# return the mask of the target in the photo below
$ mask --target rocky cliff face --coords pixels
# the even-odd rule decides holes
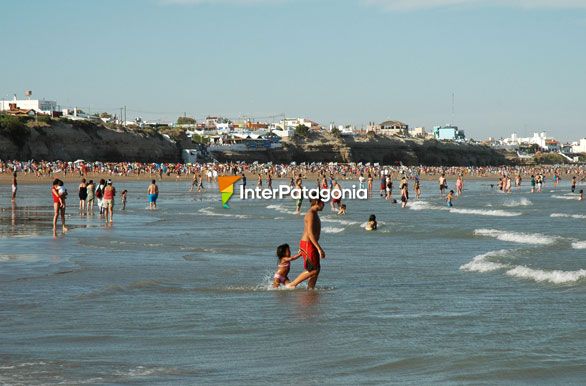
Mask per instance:
[[[300,140],[285,142],[282,149],[249,153],[213,153],[213,157],[221,161],[270,161],[279,163],[298,162],[377,162],[383,164],[394,164],[401,162],[406,165],[480,166],[485,165],[501,165],[510,163],[504,155],[487,146],[407,139],[380,137],[356,138],[346,137],[340,138],[325,134],[312,133],[310,137]]]
[[[15,159],[58,160],[73,161],[77,159],[83,159],[87,161],[108,161],[181,162],[181,147],[194,147],[186,137],[177,144],[170,141],[154,131],[137,133],[112,130],[101,125],[87,122],[71,122],[60,120],[48,120],[44,123],[23,119],[4,118],[0,122],[0,159]],[[510,163],[504,155],[486,146],[383,137],[337,137],[327,133],[310,133],[309,137],[284,142],[282,149],[239,153],[221,152],[211,153],[212,157],[220,161],[274,162],[278,163],[301,162],[378,162],[384,164],[396,164],[400,162],[406,165],[500,165]]]
[[[81,159],[88,161],[108,161],[175,162],[180,160],[180,147],[158,134],[149,135],[111,130],[101,125],[85,122],[78,122],[52,121],[45,125],[30,125],[31,121],[17,129],[0,131],[0,159],[6,159],[65,160],[70,161]]]

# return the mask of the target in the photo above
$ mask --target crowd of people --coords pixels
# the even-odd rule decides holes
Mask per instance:
[[[265,180],[270,187],[273,178],[294,178],[300,174],[304,176],[329,175],[341,180],[357,179],[362,182],[383,175],[405,175],[408,179],[421,178],[436,178],[442,174],[453,179],[459,176],[466,178],[497,178],[504,175],[527,177],[531,175],[556,176],[560,179],[576,177],[579,181],[586,178],[586,167],[580,165],[530,166],[471,166],[467,167],[457,166],[450,167],[428,166],[382,165],[376,163],[290,163],[286,164],[229,162],[197,163],[193,164],[175,163],[103,162],[87,162],[80,160],[74,162],[56,161],[0,161],[0,175],[16,172],[26,175],[32,175],[38,178],[60,176],[66,177],[76,175],[80,177],[105,176],[112,178],[116,176],[136,177],[145,176],[154,178],[196,176],[198,180],[210,182],[220,175],[239,175],[244,174],[255,177],[261,185]]]

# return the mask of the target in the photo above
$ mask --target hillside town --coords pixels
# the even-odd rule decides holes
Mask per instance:
[[[412,127],[408,124],[397,120],[386,120],[379,123],[373,121],[364,126],[358,126],[351,124],[337,124],[333,122],[322,124],[310,119],[302,117],[291,118],[281,114],[265,117],[242,116],[237,118],[214,116],[206,116],[198,120],[185,114],[177,118],[176,122],[148,121],[139,116],[130,120],[126,119],[126,108],[122,107],[115,113],[106,112],[90,113],[76,107],[62,108],[55,100],[33,99],[31,91],[26,91],[23,99],[19,99],[15,93],[12,99],[3,98],[0,102],[0,114],[34,117],[43,116],[78,121],[91,121],[108,125],[132,128],[149,128],[161,131],[163,136],[173,141],[169,135],[165,134],[163,129],[173,128],[184,131],[187,137],[206,147],[208,152],[221,151],[242,152],[277,149],[282,146],[281,142],[290,140],[297,136],[301,138],[313,132],[329,133],[341,137],[380,136],[401,139],[412,139],[433,140],[446,142],[483,144],[494,148],[516,153],[520,159],[530,159],[537,153],[557,153],[568,162],[580,162],[580,155],[586,154],[586,138],[581,138],[565,143],[547,135],[545,131],[535,132],[532,136],[522,137],[513,132],[509,138],[490,138],[479,141],[466,137],[464,130],[453,124],[438,125],[429,130],[424,127]],[[197,153],[187,150],[186,159]]]

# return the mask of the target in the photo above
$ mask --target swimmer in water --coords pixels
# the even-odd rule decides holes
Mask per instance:
[[[584,194],[583,190],[580,190],[579,193],[579,199],[577,200],[582,201],[584,200]]]
[[[340,215],[345,215],[346,213],[346,204],[342,204],[340,207],[340,208],[337,214]]]
[[[302,256],[299,251],[295,256],[291,256],[290,248],[288,244],[284,244],[277,247],[276,256],[277,254],[278,262],[277,269],[274,275],[273,282],[273,288],[277,288],[281,285],[287,285],[290,281],[288,276],[290,269],[290,262],[297,259]]]
[[[454,191],[452,190],[450,190],[446,198],[447,203],[448,207],[452,207],[453,205],[452,200],[453,202],[454,196]]]
[[[373,214],[372,213],[369,217],[368,221],[365,228],[368,231],[377,230],[377,226],[378,226],[376,218],[377,217]]]

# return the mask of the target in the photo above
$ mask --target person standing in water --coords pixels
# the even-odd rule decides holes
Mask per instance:
[[[301,208],[303,201],[303,196],[301,192],[302,190],[302,176],[300,173],[298,177],[295,181],[295,189],[299,191],[299,197],[296,201],[296,210],[295,214],[300,214]]]
[[[454,191],[452,190],[450,190],[446,198],[447,206],[451,208],[452,206],[453,208],[453,204],[452,202],[454,198]]]
[[[79,200],[79,207],[80,213],[83,213],[86,209],[86,203],[88,195],[86,180],[87,179],[83,178],[79,186],[78,192]]]
[[[422,196],[421,195],[420,181],[418,176],[415,177],[414,189],[416,194],[416,198],[418,199]]]
[[[447,187],[447,181],[444,173],[442,173],[438,180],[439,184],[440,194],[443,196]]]
[[[114,197],[116,192],[114,187],[112,185],[112,181],[109,179],[103,193],[103,201],[105,216],[106,223],[113,223],[113,217]]]
[[[147,190],[149,203],[149,209],[156,209],[156,202],[158,198],[159,190],[157,185],[156,184],[156,180],[153,179]]]
[[[301,239],[299,248],[304,260],[304,271],[293,281],[286,286],[289,288],[294,288],[302,282],[308,279],[308,289],[314,289],[320,272],[320,259],[324,259],[326,256],[325,252],[319,243],[321,231],[321,222],[318,213],[324,209],[324,202],[318,199],[311,199],[311,206],[307,212],[304,219],[304,230]]]
[[[88,213],[93,213],[93,209],[95,197],[95,192],[94,194],[95,186],[93,180],[90,180],[86,188],[87,192],[87,196],[86,209]]]
[[[12,190],[12,194],[11,198],[13,202],[16,200],[17,186],[18,188],[17,179],[17,172],[15,171],[14,170],[13,175]]]
[[[60,179],[55,179],[52,186],[51,190],[53,201],[54,206],[53,225],[53,236],[56,237],[56,233],[57,221],[59,217],[61,217],[62,229],[63,232],[67,232],[68,230],[65,223],[65,210],[66,206],[65,202],[67,195],[66,189],[63,188],[63,183]]]
[[[407,206],[408,199],[409,197],[408,188],[408,184],[407,180],[405,176],[401,179],[401,207],[404,208]]]
[[[464,183],[463,182],[463,178],[461,174],[459,174],[456,183],[456,188],[457,196],[458,196],[462,195]]]

